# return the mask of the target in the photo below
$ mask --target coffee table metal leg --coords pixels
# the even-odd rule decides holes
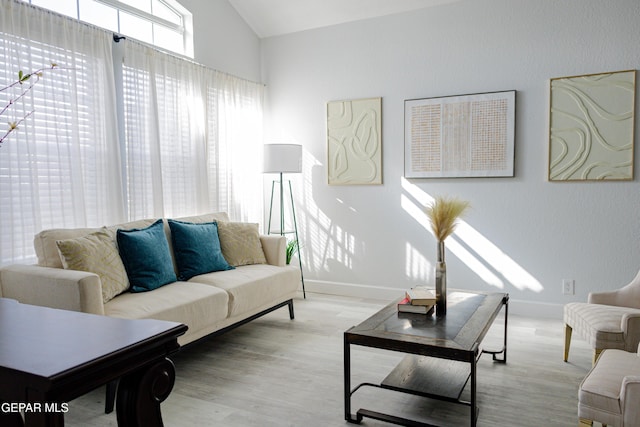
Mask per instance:
[[[501,362],[506,363],[507,361],[507,331],[508,311],[508,298],[505,302],[505,312],[504,333],[504,338],[503,357],[501,361]],[[495,357],[494,360],[496,360]]]
[[[173,362],[167,358],[164,358],[142,367],[121,379],[118,387],[116,407],[118,426],[123,427],[151,426],[156,427],[162,427],[163,423],[160,409],[160,405],[169,395],[174,385],[175,379],[175,368]]]
[[[345,420],[351,423],[360,423],[362,417],[353,418],[351,412],[351,388],[350,375],[351,377],[350,368],[350,344],[348,341],[345,332],[344,337],[344,394],[345,416]]]
[[[471,427],[476,427],[477,413],[476,386],[477,358],[478,357],[474,357],[471,363],[471,371],[470,375],[471,387],[471,400],[470,410],[471,424],[470,422]]]
[[[508,296],[503,303],[505,312],[504,325],[504,335],[503,348],[498,351],[482,350],[483,353],[490,354],[492,355],[492,360],[499,363],[505,363],[506,365],[507,359],[507,339],[508,317]],[[502,357],[498,358],[501,353]]]

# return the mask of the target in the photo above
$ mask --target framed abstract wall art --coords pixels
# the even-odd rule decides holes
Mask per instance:
[[[404,145],[405,167],[405,177],[410,178],[488,177],[514,177],[515,101],[515,91],[505,91],[477,94],[405,100],[405,141]]]
[[[635,87],[636,70],[621,71],[550,79],[549,140],[549,181],[633,180]]]
[[[328,184],[332,185],[373,184],[382,184],[382,135],[381,120],[382,98],[368,98],[363,99],[336,101],[331,101],[327,103]]]

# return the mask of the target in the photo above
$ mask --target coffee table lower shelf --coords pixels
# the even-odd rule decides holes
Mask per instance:
[[[407,355],[382,382],[380,386],[382,388],[393,390],[435,399],[468,404],[469,402],[461,401],[460,397],[471,375],[468,363],[425,356]]]
[[[461,399],[462,394],[471,376],[471,372],[468,363],[425,356],[407,355],[385,379],[379,385],[370,383],[362,383],[352,390],[352,395],[359,389],[364,386],[374,387],[460,404],[471,407],[471,402]],[[375,419],[398,425],[414,427],[423,427],[433,425],[366,409],[359,409],[356,413],[357,418],[349,421],[360,423],[364,417]],[[475,417],[477,421],[479,409],[475,407]]]

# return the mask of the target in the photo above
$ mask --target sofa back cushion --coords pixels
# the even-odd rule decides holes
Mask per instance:
[[[46,267],[63,268],[62,261],[55,241],[82,237],[100,230],[100,228],[74,228],[72,229],[54,229],[44,230],[35,235],[34,240],[34,246],[38,261],[38,265]],[[116,229],[124,229],[143,228],[152,224],[156,220],[152,219],[144,219],[107,227],[111,231],[115,234]]]
[[[56,242],[55,241],[80,238],[100,230],[97,228],[77,228],[75,229],[52,229],[44,230],[35,235],[34,240],[34,246],[39,266],[59,268],[63,268],[63,266]]]
[[[217,212],[215,213],[211,213],[193,216],[182,217],[174,218],[173,219],[184,222],[195,223],[204,223],[216,221],[223,221],[228,222],[229,220],[228,214],[225,212]]]
[[[57,246],[56,241],[82,237],[101,230],[97,228],[64,228],[43,230],[35,235],[34,240],[34,247],[37,258],[37,264],[40,266],[58,268],[63,268],[63,266]],[[228,215],[224,212],[219,212],[195,216],[185,217],[176,219],[183,221],[196,223],[205,222],[210,222],[215,220],[224,221],[229,221]],[[143,219],[106,227],[115,234],[117,229],[127,230],[147,227],[153,223],[156,219]],[[169,240],[169,229],[167,225],[165,231]]]

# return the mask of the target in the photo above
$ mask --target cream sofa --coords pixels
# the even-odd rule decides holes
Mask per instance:
[[[178,341],[183,345],[238,325],[286,305],[289,307],[289,315],[293,320],[293,299],[296,295],[300,279],[300,269],[285,264],[285,237],[258,235],[256,226],[256,240],[262,249],[265,263],[238,265],[233,269],[197,275],[186,281],[177,281],[146,292],[123,292],[105,302],[100,275],[94,273],[65,269],[56,242],[90,235],[100,229],[65,229],[45,230],[36,235],[34,242],[38,261],[38,265],[12,265],[0,269],[0,296],[17,300],[23,303],[131,319],[151,318],[185,323],[190,328]],[[178,218],[185,223],[204,223],[216,221],[221,228],[223,224],[241,224],[230,222],[226,213],[215,213],[192,217]],[[108,232],[114,233],[118,230],[143,229],[158,220],[142,220],[104,228]],[[164,219],[164,229],[175,270],[176,257],[172,246],[171,231]]]

